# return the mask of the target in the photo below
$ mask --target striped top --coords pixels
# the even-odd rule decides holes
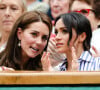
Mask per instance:
[[[88,51],[84,51],[81,55],[79,59],[78,58],[79,66],[79,71],[100,71],[100,57],[93,57]],[[60,70],[61,71],[65,71],[66,69],[66,62],[63,63],[63,64],[59,66]]]

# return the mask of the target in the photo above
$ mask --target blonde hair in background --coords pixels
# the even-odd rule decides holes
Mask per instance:
[[[23,12],[27,11],[27,4],[26,0],[21,0],[22,2],[22,6]]]
[[[27,11],[27,4],[26,0],[20,0],[22,4],[22,8],[23,12]],[[0,0],[0,4],[1,2],[3,0]]]

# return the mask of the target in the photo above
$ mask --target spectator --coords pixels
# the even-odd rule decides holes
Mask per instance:
[[[69,10],[69,1],[71,0],[49,0],[50,6],[51,11],[50,9],[49,14],[51,17],[51,19],[54,19],[60,15],[68,12]]]
[[[98,24],[99,22],[100,24],[99,15],[98,17],[99,13],[98,11],[99,9],[98,10],[99,6],[98,8],[99,2],[98,4],[99,0],[95,1],[96,0],[71,0],[70,5],[70,10],[73,11],[80,13],[86,16],[90,22],[92,27],[93,36],[92,37],[91,44],[92,48],[90,49],[91,53],[95,56],[98,56],[94,54],[96,53],[93,51],[95,51],[94,47],[95,48],[99,51],[97,52],[100,52],[100,46],[99,48],[100,45],[98,40],[97,42],[97,38],[100,38],[100,34],[99,36],[100,32],[97,30]],[[98,34],[96,34],[97,31]]]
[[[99,8],[100,7],[100,0],[93,0],[93,4],[92,7],[94,11],[95,17],[97,21],[97,29],[93,32],[93,37],[92,36],[91,45],[92,45],[92,49],[91,50],[94,56],[99,56],[100,57],[100,41],[99,38],[100,38],[100,8]],[[94,49],[95,48],[95,49]],[[93,50],[92,50],[93,49]]]
[[[64,62],[66,63],[64,63],[59,67],[61,71],[65,70],[70,71],[99,71],[100,69],[100,58],[94,58],[91,54],[89,50],[90,48],[90,43],[92,35],[92,31],[91,26],[89,21],[86,17],[81,14],[74,12],[70,12],[72,13],[64,14],[58,17],[55,21],[55,28],[56,38],[55,36],[56,44],[56,48],[59,53],[65,53],[67,57],[67,61]],[[45,71],[51,71],[52,69],[51,64],[49,63],[47,63],[51,60],[47,57],[49,56],[48,53],[46,54],[44,54],[42,59],[42,63],[45,63],[45,65],[43,64],[45,66],[43,66]]]
[[[37,0],[27,0],[28,11],[35,11],[33,10],[41,11],[47,14],[47,13],[49,9],[49,4],[45,2],[41,2]]]
[[[45,14],[41,12],[34,11],[30,11],[25,13],[16,21],[14,26],[13,27],[12,31],[8,40],[7,45],[4,51],[4,52],[1,53],[1,57],[0,64],[1,68],[0,70],[6,69],[11,70],[11,68],[15,70],[40,70],[38,71],[42,70],[41,59],[40,61],[41,57],[43,51],[46,50],[47,45],[50,34],[51,33],[52,25],[50,18]]]
[[[0,0],[0,31],[1,35],[0,42],[0,52],[2,52],[5,48],[6,44],[8,40],[9,35],[15,22],[20,15],[26,11],[26,5],[25,0]]]

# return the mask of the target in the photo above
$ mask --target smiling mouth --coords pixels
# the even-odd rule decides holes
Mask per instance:
[[[31,47],[32,49],[33,50],[37,52],[38,50],[39,52],[39,49]]]

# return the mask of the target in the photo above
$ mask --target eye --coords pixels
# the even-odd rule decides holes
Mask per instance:
[[[65,34],[69,32],[68,31],[67,29],[63,29],[62,32],[63,33]]]
[[[48,40],[48,36],[44,35],[42,38],[43,42],[44,41]]]
[[[84,9],[80,11],[82,12],[80,13],[87,14],[88,12],[88,11]]]
[[[11,9],[14,10],[18,10],[18,7],[16,6],[11,6]]]
[[[31,33],[33,37],[36,37],[37,35],[37,33],[33,32],[35,33]]]
[[[7,7],[4,6],[0,6],[0,9],[5,9]]]

